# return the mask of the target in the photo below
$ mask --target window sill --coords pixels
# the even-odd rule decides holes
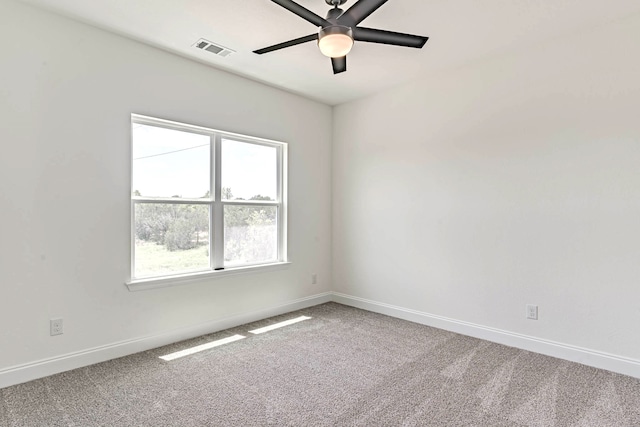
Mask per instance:
[[[160,288],[175,286],[193,282],[199,280],[204,280],[217,279],[234,275],[269,272],[287,269],[292,262],[279,262],[268,264],[227,268],[223,270],[208,271],[155,278],[141,279],[136,279],[125,283],[129,291],[139,291]]]

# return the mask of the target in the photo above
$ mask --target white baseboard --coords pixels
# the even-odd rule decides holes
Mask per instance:
[[[143,351],[241,325],[332,301],[342,304],[446,330],[481,339],[595,367],[630,376],[640,379],[640,361],[570,345],[537,338],[444,317],[335,292],[327,292],[259,310],[235,315],[205,323],[160,334],[124,341],[12,367],[0,369],[0,389],[17,384]]]
[[[333,301],[342,304],[441,329],[521,349],[546,355],[634,377],[640,379],[640,360],[632,359],[570,345],[542,339],[439,316],[339,293],[332,292]]]
[[[193,326],[179,329],[160,334],[133,339],[93,348],[60,356],[15,366],[0,370],[0,388],[22,383],[62,372],[121,357],[222,330],[313,306],[331,301],[333,295],[329,292],[295,300],[279,305],[255,311],[239,314]]]

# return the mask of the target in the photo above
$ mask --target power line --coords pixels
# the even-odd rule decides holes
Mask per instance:
[[[187,148],[172,151],[146,156],[135,158],[132,160],[138,160],[143,159],[160,156],[174,153],[189,150],[206,146],[209,146],[209,143],[205,144],[204,144]]]

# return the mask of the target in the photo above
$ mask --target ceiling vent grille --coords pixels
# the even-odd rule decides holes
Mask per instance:
[[[199,49],[207,51],[221,57],[226,57],[235,52],[234,50],[227,48],[204,39],[199,39],[193,46]]]

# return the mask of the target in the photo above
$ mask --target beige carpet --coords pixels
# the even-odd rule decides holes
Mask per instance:
[[[0,426],[401,426],[640,426],[640,380],[336,304],[330,303],[222,332],[0,390]],[[245,335],[245,339],[172,361],[160,360],[159,356],[234,335]],[[250,330],[302,315],[311,319],[259,335],[248,334]]]

